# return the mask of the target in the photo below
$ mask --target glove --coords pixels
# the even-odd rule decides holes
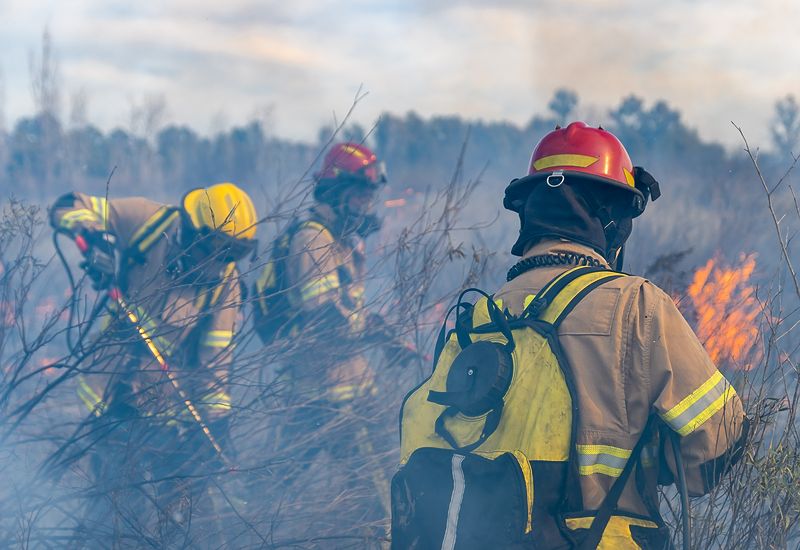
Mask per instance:
[[[367,333],[372,339],[376,340],[382,345],[384,356],[388,363],[395,364],[403,366],[421,356],[413,345],[399,339],[383,316],[375,313],[370,313],[367,317]]]
[[[105,290],[113,283],[116,271],[115,247],[116,241],[114,235],[104,232],[86,232],[81,236],[86,246],[85,250],[79,245],[85,259],[79,265],[92,281],[92,287],[96,290]]]

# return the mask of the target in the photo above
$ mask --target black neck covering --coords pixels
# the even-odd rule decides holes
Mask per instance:
[[[526,247],[536,241],[548,238],[563,238],[592,248],[601,254],[608,260],[612,260],[618,248],[622,246],[630,234],[632,227],[632,216],[620,206],[625,203],[617,190],[609,189],[598,189],[596,184],[590,189],[591,183],[568,180],[555,189],[541,182],[533,187],[519,213],[521,225],[520,234],[511,251],[515,256],[523,256]],[[607,216],[614,220],[614,225],[605,230],[600,214],[590,204],[608,205]],[[588,193],[594,193],[594,200],[587,200]]]

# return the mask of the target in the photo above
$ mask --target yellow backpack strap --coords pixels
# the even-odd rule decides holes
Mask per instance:
[[[285,261],[290,254],[291,243],[294,238],[301,230],[308,229],[316,230],[320,233],[329,232],[328,228],[316,220],[310,219],[303,221],[295,221],[290,224],[288,229],[273,243],[273,249],[270,259],[264,266],[254,285],[256,302],[264,315],[268,314],[268,307],[266,302],[267,294],[271,292],[279,292],[284,291]]]
[[[313,229],[319,231],[320,233],[325,232],[329,232],[330,230],[320,222],[313,220],[308,220],[301,223],[296,230],[295,233],[303,229]]]
[[[530,315],[536,315],[539,319],[557,327],[579,302],[590,292],[606,282],[626,276],[627,275],[599,267],[581,266],[566,271],[554,279],[543,288],[526,308],[526,312],[530,311]]]

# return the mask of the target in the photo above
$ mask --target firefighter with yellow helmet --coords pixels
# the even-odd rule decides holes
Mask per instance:
[[[50,222],[56,232],[74,239],[84,257],[81,266],[102,296],[104,326],[90,342],[81,344],[77,393],[90,412],[83,437],[75,439],[91,456],[92,471],[99,497],[92,502],[83,527],[87,536],[120,536],[120,532],[109,533],[109,529],[149,529],[156,517],[161,533],[183,528],[189,519],[187,505],[198,498],[202,485],[186,480],[219,466],[224,447],[231,405],[229,393],[229,373],[241,299],[239,275],[235,264],[254,249],[257,219],[255,208],[248,194],[232,183],[222,183],[189,191],[177,207],[138,197],[108,199],[75,192],[62,195],[50,209]],[[154,496],[140,488],[143,480],[150,480],[157,489]]]
[[[657,486],[678,480],[680,489],[695,497],[709,492],[742,454],[748,425],[739,396],[713,363],[669,296],[644,278],[621,273],[624,244],[648,200],[661,195],[656,181],[645,169],[634,167],[623,145],[608,131],[576,122],[547,134],[534,149],[528,175],[510,182],[503,205],[520,216],[520,233],[511,253],[523,258],[508,271],[508,282],[495,295],[482,295],[475,303],[459,300],[454,328],[441,327],[433,375],[407,396],[401,412],[401,467],[392,485],[393,548],[550,548],[610,549],[669,548],[670,536],[659,513]]]

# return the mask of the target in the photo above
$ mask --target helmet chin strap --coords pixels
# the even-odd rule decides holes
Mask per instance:
[[[624,262],[624,244],[618,248],[609,252],[607,259],[611,268],[615,271],[622,271]]]

